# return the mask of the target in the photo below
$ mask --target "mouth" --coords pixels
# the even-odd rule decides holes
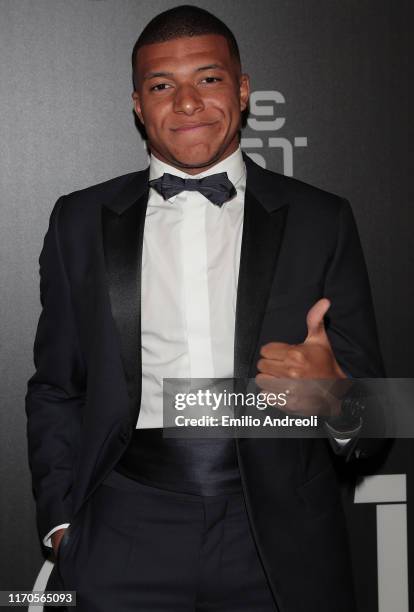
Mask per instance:
[[[186,132],[200,129],[210,127],[216,123],[216,122],[209,123],[203,122],[204,123],[188,124],[175,128],[171,128],[172,131],[177,132]]]

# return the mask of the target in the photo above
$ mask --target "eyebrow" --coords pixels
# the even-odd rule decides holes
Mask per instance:
[[[160,72],[150,72],[143,76],[143,80],[145,80],[157,77],[169,77],[175,74],[172,72],[158,71]],[[215,63],[196,68],[193,72],[198,72],[206,70],[216,69],[225,71],[225,69],[222,65]]]

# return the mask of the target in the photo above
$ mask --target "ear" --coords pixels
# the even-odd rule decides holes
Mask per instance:
[[[139,118],[139,119],[144,126],[143,114],[142,116],[140,99],[139,95],[137,91],[134,91],[132,94],[133,104],[134,102],[134,108],[135,112]]]
[[[250,93],[250,78],[247,73],[243,73],[240,77],[240,110],[243,111],[245,110],[248,104]]]

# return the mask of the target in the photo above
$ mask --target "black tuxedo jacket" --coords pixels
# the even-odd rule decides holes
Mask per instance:
[[[40,258],[42,310],[36,336],[34,353],[36,372],[28,382],[27,402],[29,457],[36,500],[39,531],[42,537],[54,526],[68,521],[74,529],[81,507],[123,454],[138,419],[141,392],[140,317],[141,256],[148,191],[148,168],[59,198],[53,210]],[[306,313],[317,299],[326,296],[332,304],[326,318],[327,332],[340,366],[353,377],[379,377],[383,372],[366,268],[351,208],[347,201],[303,183],[261,168],[244,154],[247,171],[244,220],[236,312],[234,377],[255,377],[260,347],[270,341],[303,342],[306,336]],[[347,539],[340,497],[327,442],[322,439],[241,439],[235,440],[247,507],[256,544],[281,612],[349,612],[354,609]],[[360,440],[360,449],[364,452],[364,440]]]

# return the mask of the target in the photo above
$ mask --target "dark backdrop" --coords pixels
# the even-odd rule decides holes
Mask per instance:
[[[108,0],[0,0],[1,121],[0,126],[1,219],[1,324],[2,367],[0,425],[0,479],[1,511],[0,534],[0,588],[31,589],[44,560],[36,531],[27,459],[24,404],[26,381],[33,372],[32,347],[39,310],[38,259],[52,206],[59,195],[144,167],[147,163],[146,149],[135,127],[131,103],[130,54],[134,42],[147,21],[159,12],[179,3],[166,1]],[[232,28],[239,42],[245,71],[252,76],[251,116],[243,135],[242,148],[262,164],[346,197],[351,201],[360,231],[371,280],[382,348],[389,377],[413,377],[413,253],[411,236],[413,227],[411,146],[413,141],[412,48],[411,26],[414,18],[414,3],[409,0],[258,0],[252,3],[236,0],[195,2],[217,14]],[[413,453],[411,440],[397,443],[385,459],[369,467],[372,475],[356,493],[348,477],[343,489],[350,527],[361,612],[407,612],[407,532],[409,537],[408,555],[413,568]]]

